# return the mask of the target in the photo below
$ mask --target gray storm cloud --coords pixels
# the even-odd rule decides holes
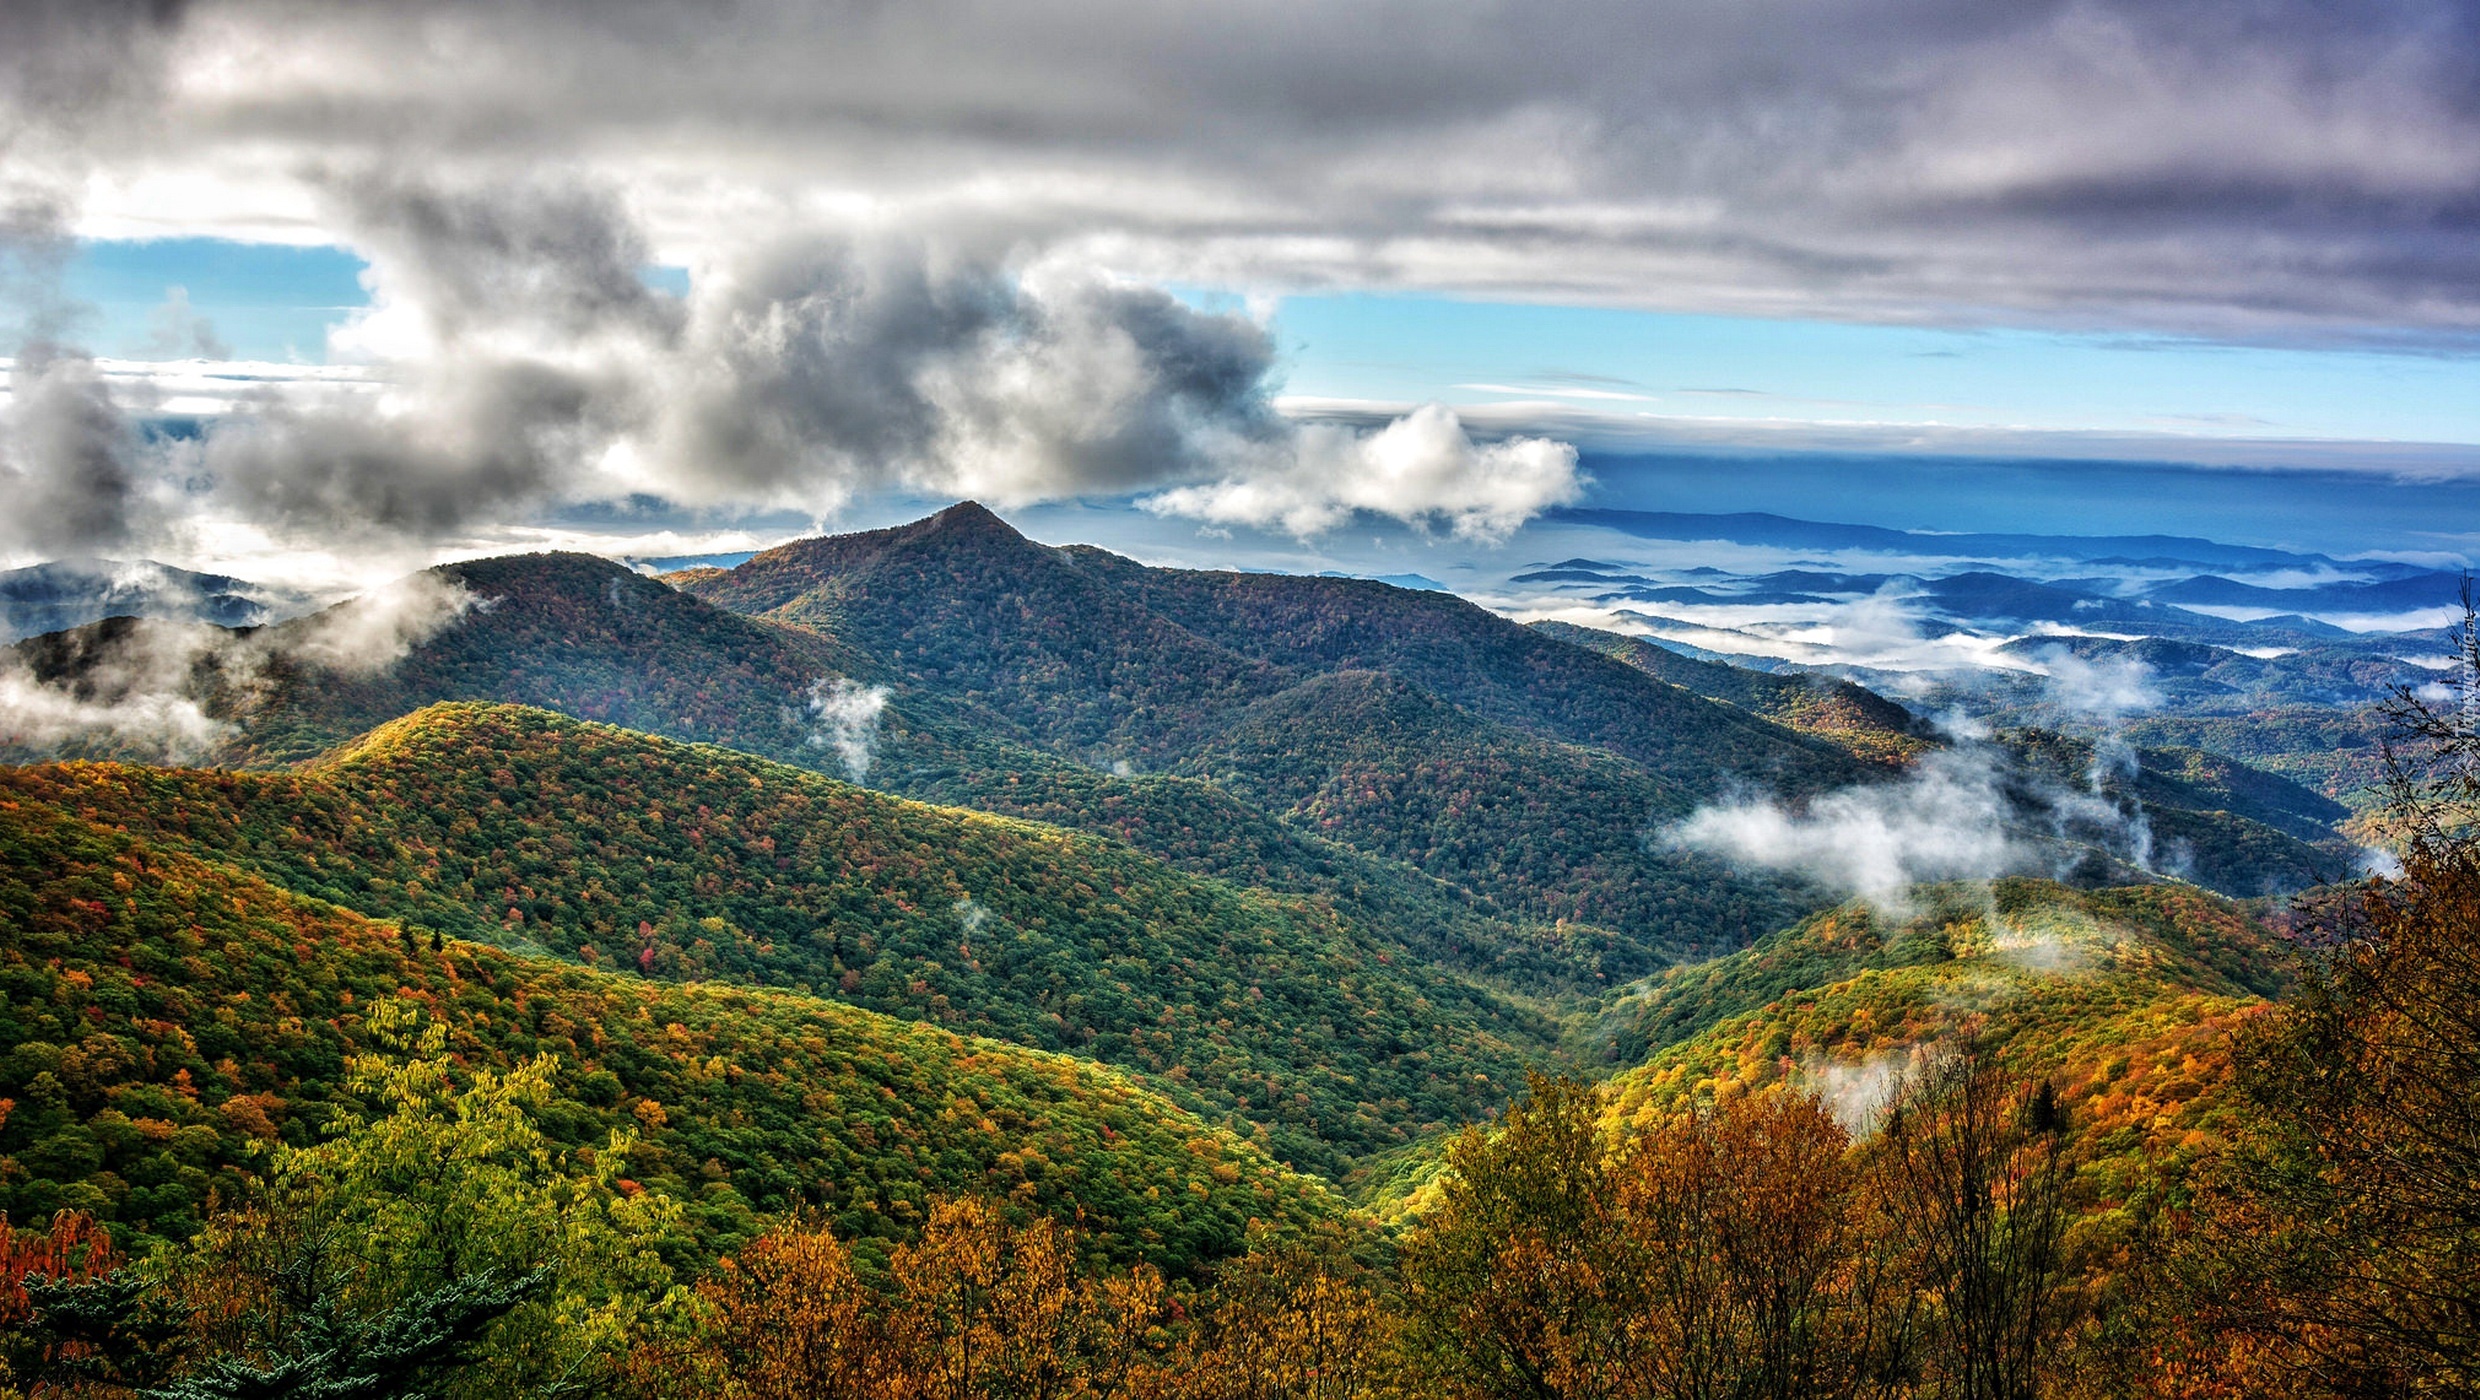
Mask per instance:
[[[5,415],[0,417],[0,498],[9,508],[0,515],[0,534],[17,546],[62,555],[84,555],[126,544],[136,529],[142,449],[140,438],[88,358],[76,353],[40,348],[19,356],[10,374],[11,396]]]
[[[552,503],[644,493],[691,505],[829,510],[875,486],[1016,502],[1116,492],[1201,521],[1316,533],[1366,510],[1485,540],[1577,491],[1572,454],[1546,439],[1493,440],[1439,408],[1369,429],[1298,428],[1273,410],[1282,357],[1265,326],[1140,285],[1400,288],[1878,320],[2142,327],[2207,336],[2456,342],[2480,331],[2479,17],[2453,0],[2334,7],[2282,0],[2236,8],[2203,0],[1579,1],[1532,7],[1409,7],[1387,0],[1168,7],[1118,0],[843,7],[789,0],[701,8],[649,0],[415,0],[379,7],[268,0],[27,0],[0,10],[0,219],[45,238],[193,233],[338,238],[371,259],[374,307],[338,344],[373,367],[372,393],[262,402],[213,435],[200,466],[217,510],[297,538],[436,537]],[[693,266],[686,296],[647,285],[651,262]],[[20,463],[15,498],[51,477]]]
[[[2480,249],[2467,234],[2480,178],[2480,17],[2458,0],[2227,4],[2201,0],[1750,0],[1577,0],[1533,6],[1407,6],[1397,0],[1161,6],[1134,0],[928,0],[896,7],[757,0],[718,9],[645,0],[411,0],[387,6],[304,5],[295,0],[26,0],[0,41],[15,106],[75,130],[110,180],[89,220],[110,227],[265,228],[269,209],[217,191],[283,191],[324,162],[429,169],[550,161],[616,178],[644,205],[661,246],[706,249],[738,224],[824,206],[1050,244],[1076,239],[1123,272],[1229,283],[1414,286],[1904,320],[2015,314],[2247,335],[2392,326],[2464,334],[2480,323]]]
[[[1265,330],[1243,317],[1198,311],[1157,290],[1118,284],[1083,269],[1053,265],[1023,269],[912,237],[861,240],[830,236],[782,240],[725,269],[695,297],[686,334],[668,369],[654,460],[672,489],[833,505],[839,491],[882,483],[1017,502],[1089,491],[1118,491],[1191,476],[1287,437],[1291,429],[1271,408],[1274,351]]]
[[[574,185],[500,181],[446,188],[368,177],[336,181],[334,195],[371,254],[372,308],[337,336],[379,369],[378,392],[302,403],[271,396],[211,429],[202,459],[217,502],[245,519],[311,539],[370,534],[429,537],[545,503],[645,493],[692,506],[802,508],[822,515],[875,488],[983,498],[1004,504],[1161,488],[1152,508],[1213,521],[1246,520],[1316,534],[1366,510],[1492,539],[1580,490],[1574,449],[1537,439],[1477,444],[1445,410],[1425,410],[1379,430],[1293,424],[1274,409],[1278,357],[1266,328],[1243,315],[1205,310],[1059,257],[1013,257],[925,234],[813,232],[769,237],[704,270],[684,296],[653,290],[642,275],[649,253],[616,194]]]
[[[16,351],[9,373],[10,400],[0,432],[0,542],[60,555],[118,547],[135,531],[141,469],[139,435],[72,335],[79,309],[62,290],[74,218],[99,145],[112,145],[151,123],[162,60],[179,25],[183,6],[170,0],[25,0],[0,6],[0,308],[8,315],[0,334]]]
[[[14,0],[0,7],[0,242],[31,237],[56,238],[65,230],[97,149],[142,142],[155,124],[164,64],[179,35],[187,5],[180,0]]]
[[[369,261],[374,306],[340,335],[342,348],[378,363],[385,373],[380,396],[302,404],[271,397],[220,424],[208,440],[205,463],[221,501],[244,518],[310,536],[363,533],[426,536],[557,497],[576,484],[611,443],[644,418],[645,363],[675,337],[680,309],[641,280],[647,253],[609,192],[573,183],[529,181],[451,187],[392,175],[359,174],[330,181],[329,198]]]

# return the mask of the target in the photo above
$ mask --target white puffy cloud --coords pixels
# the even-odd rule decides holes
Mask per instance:
[[[257,653],[282,653],[297,662],[347,675],[368,675],[384,671],[420,645],[478,609],[488,610],[496,600],[477,599],[462,583],[427,570],[343,602],[283,628],[254,635],[242,645]]]
[[[1771,798],[1757,797],[1705,806],[1662,834],[1670,845],[1715,856],[1741,866],[1790,872],[1898,915],[1910,912],[1909,888],[1918,882],[1993,878],[2028,866],[2034,856],[2017,840],[1999,766],[1985,748],[1939,750],[1922,759],[1902,780],[1854,787],[1819,796],[1800,811]]]
[[[173,762],[196,760],[224,738],[229,726],[207,714],[196,689],[199,675],[230,644],[230,634],[203,624],[141,621],[104,633],[81,648],[73,676],[42,674],[32,660],[17,652],[0,653],[0,747],[20,754],[47,754],[69,745],[96,743],[130,746]]]
[[[1293,422],[1274,407],[1278,357],[1265,326],[1243,314],[1206,310],[1056,256],[1020,259],[921,233],[772,235],[709,269],[684,297],[650,289],[640,274],[647,252],[630,213],[614,195],[561,177],[440,185],[393,175],[337,177],[332,195],[371,248],[373,304],[339,340],[364,359],[365,393],[313,393],[271,381],[211,425],[197,463],[203,505],[298,541],[427,539],[568,502],[646,495],[689,506],[830,513],[873,490],[984,498],[1003,505],[1153,490],[1156,510],[1317,534],[1364,510],[1490,542],[1581,491],[1574,448],[1535,437],[1476,444],[1448,410],[1426,407],[1373,431]]]
[[[2088,659],[2061,645],[2042,649],[2035,658],[2048,678],[2048,702],[2065,713],[2113,730],[2131,716],[2157,707],[2163,703],[2151,669],[2140,657],[2124,654],[2108,654]]]
[[[1496,543],[1543,510],[1577,501],[1586,483],[1573,446],[1539,437],[1476,444],[1453,411],[1432,403],[1374,432],[1324,424],[1302,427],[1290,459],[1259,471],[1157,493],[1139,502],[1148,511],[1220,524],[1279,528],[1302,538],[1335,529],[1359,510],[1389,516],[1420,528],[1443,528],[1459,538]]]
[[[814,233],[772,240],[720,268],[693,293],[684,334],[653,357],[646,394],[661,406],[641,452],[648,487],[687,501],[752,500],[830,510],[853,493],[882,485],[1017,504],[1090,492],[1116,492],[1187,478],[1289,443],[1292,428],[1271,409],[1274,355],[1265,329],[1243,316],[1195,310],[1156,289],[1126,284],[1056,259],[1019,267],[1000,257],[922,237],[890,234],[870,239]]]

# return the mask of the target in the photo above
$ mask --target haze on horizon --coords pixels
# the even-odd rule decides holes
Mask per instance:
[[[1487,555],[1558,506],[1771,510],[1974,529],[2021,498],[2016,527],[2206,530],[2272,543],[2288,519],[2336,521],[2332,549],[2470,559],[2456,515],[2480,469],[2479,12],[2448,0],[2335,8],[2296,3],[1297,5],[655,3],[20,0],[0,9],[0,181],[10,362],[0,467],[0,565],[73,555],[145,556],[313,584],[368,580],[440,557],[566,544],[639,554],[694,553],[885,520],[960,495],[1087,520],[1158,555],[1314,566],[1349,541],[1416,541],[1431,558]]]

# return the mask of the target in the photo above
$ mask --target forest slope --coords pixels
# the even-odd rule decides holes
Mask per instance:
[[[677,743],[516,707],[447,704],[386,725],[300,774],[248,774],[80,764],[0,772],[0,786],[247,866],[281,885],[379,917],[410,919],[468,937],[681,979],[724,978],[801,990],[892,1015],[1083,1055],[1149,1074],[1193,1109],[1250,1123],[1282,1159],[1340,1176],[1351,1160],[1469,1119],[1500,1103],[1551,1035],[1541,1019],[1370,936],[1326,908],[1186,875],[1112,842],[1024,822],[913,803],[731,751]]]
[[[1604,940],[1597,964],[1609,984],[1624,982],[1684,956],[1706,956],[1740,946],[1797,915],[1802,898],[1785,886],[1737,877],[1716,861],[1665,849],[1646,838],[1651,826],[1687,815],[1694,802],[1674,785],[1606,750],[1548,741],[1477,718],[1399,676],[1348,670],[1318,677],[1254,704],[1190,760],[1187,767],[1313,831],[1479,890],[1530,916],[1632,932]]]
[[[122,1236],[182,1237],[198,1228],[211,1194],[252,1169],[254,1139],[308,1142],[338,1103],[345,1057],[370,1046],[360,1018],[375,998],[410,997],[451,1028],[451,1049],[469,1064],[506,1066],[539,1052],[559,1055],[561,1094],[541,1118],[555,1141],[585,1151],[622,1126],[638,1134],[629,1173],[689,1204],[693,1254],[745,1239],[758,1213],[822,1207],[856,1236],[886,1238],[910,1233],[936,1192],[985,1191],[1034,1210],[1081,1217],[1105,1252],[1180,1267],[1238,1249],[1250,1220],[1305,1222],[1332,1213],[1323,1190],[1111,1069],[799,996],[716,985],[690,986],[527,959],[471,943],[434,941],[276,888],[257,876],[76,815],[22,790],[0,802],[0,1210],[27,1221],[70,1207],[107,1219]]]
[[[811,707],[818,685],[878,680],[885,672],[866,656],[816,631],[738,617],[596,557],[550,554],[477,561],[434,569],[429,577],[469,595],[475,605],[378,672],[347,673],[298,661],[299,642],[321,623],[309,618],[267,630],[253,641],[269,660],[249,686],[236,687],[204,665],[190,689],[223,737],[204,757],[221,764],[259,768],[304,759],[387,721],[440,701],[496,701],[531,705],[679,739],[711,742],[943,805],[962,805],[1110,835],[1197,874],[1333,902],[1348,918],[1434,959],[1541,989],[1591,983],[1593,955],[1502,916],[1485,896],[1310,834],[1209,784],[1163,774],[1116,774],[1031,745],[1012,722],[978,705],[899,683],[870,721],[840,736]],[[148,654],[201,644],[127,619],[48,636],[18,648],[39,675],[67,685],[147,670]],[[138,759],[162,756],[146,739],[91,735],[66,746],[66,757]]]
[[[1893,921],[1854,905],[1827,912],[1736,956],[1671,974],[1612,1017],[1620,1032],[1608,1049],[1624,1058],[1651,1052],[1608,1082],[1606,1116],[1616,1125],[1660,1122],[1683,1106],[1782,1082],[1816,1093],[1853,1130],[1872,1131],[1892,1094],[1935,1055],[1969,1042],[2009,1074],[2046,1080],[2058,1091],[2076,1214],[2071,1249],[2108,1275],[2139,1246],[2139,1200],[2179,1187],[2187,1172],[2246,1130],[2234,1083],[2233,1036],[2286,987],[2293,965],[2289,948],[2225,900],[2173,885],[2082,891],[2030,879],[1928,890],[1917,915]]]

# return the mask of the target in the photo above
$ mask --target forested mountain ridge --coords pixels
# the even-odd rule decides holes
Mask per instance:
[[[905,527],[791,544],[673,587],[581,555],[484,560],[436,571],[473,604],[379,673],[354,676],[284,665],[226,710],[226,761],[263,766],[381,725],[292,775],[85,775],[88,809],[241,860],[287,888],[470,937],[672,977],[726,977],[796,989],[1161,1074],[1191,1108],[1252,1123],[1283,1158],[1334,1174],[1490,1109],[1560,1036],[1552,1015],[1677,960],[1725,953],[1794,921],[1817,894],[1664,847],[1654,833],[1714,795],[1754,784],[1788,798],[1881,781],[1923,742],[1901,708],[1856,687],[1731,670],[1574,629],[1519,626],[1452,597],[1369,582],[1152,569],[1095,549],[1037,545],[970,502]],[[2204,754],[2152,754],[2137,786],[2165,846],[2184,841],[2200,877],[2221,882],[2262,867],[2295,885],[2322,867],[2302,842],[2330,813],[2313,795]],[[1110,843],[919,807],[747,759],[465,702],[507,698],[721,744],[898,792],[1105,834]],[[831,681],[884,688],[851,760],[809,702]],[[2010,741],[2022,762],[2079,782],[2091,751],[2035,730]],[[824,847],[839,841],[885,868],[884,841],[908,873],[895,895],[843,873]],[[816,833],[790,856],[768,848],[795,808]],[[1080,947],[1058,942],[1042,918],[1100,932]],[[11,785],[61,784],[63,769],[27,769]]]
[[[247,763],[304,759],[422,705],[444,700],[491,700],[550,707],[584,718],[782,757],[810,750],[802,703],[815,680],[857,661],[826,638],[698,608],[669,588],[591,555],[547,554],[496,558],[440,567],[433,575],[470,592],[479,605],[378,675],[359,677],[295,668],[249,716],[231,758]]]
[[[1238,710],[1312,676],[1342,670],[1379,670],[1398,675],[1477,715],[1549,738],[1606,747],[1702,790],[1729,773],[1811,784],[1854,775],[1840,754],[1742,712],[1690,697],[1571,646],[1560,645],[1454,596],[1361,580],[1153,569],[1091,547],[1052,548],[1029,541],[970,501],[906,527],[784,546],[685,586],[691,594],[761,618],[810,626],[872,652],[925,687],[965,697],[1011,718],[1060,751],[1095,757],[1124,741],[1127,762],[1165,759],[1207,741]]]
[[[1609,751],[1541,739],[1471,715],[1401,677],[1372,670],[1322,674],[1251,706],[1182,765],[1304,827],[1493,895],[1503,904],[1536,919],[1643,932],[1610,943],[1597,962],[1607,980],[1620,983],[1681,957],[1725,951],[1777,926],[1799,909],[1800,896],[1781,884],[1736,878],[1719,862],[1664,849],[1645,837],[1649,829],[1688,814],[1695,800],[1678,786]]]
[[[1543,990],[1603,985],[1713,936],[1684,917],[1633,927],[1594,921],[1661,910],[1715,885],[1724,903],[1761,912],[1732,918],[1726,938],[1751,936],[1784,910],[1765,882],[1688,869],[1676,856],[1640,851],[1638,824],[1613,823],[1605,851],[1553,823],[1524,833],[1534,866],[1520,871],[1487,861],[1442,884],[1340,828],[1321,830],[1149,770],[1191,770],[1190,758],[1252,704],[1324,672],[1338,626],[1381,640],[1407,607],[1463,658],[1441,670],[1422,638],[1392,660],[1454,684],[1533,727],[1505,731],[1536,736],[1567,710],[1632,734],[1636,753],[1659,753],[1663,811],[1737,773],[1752,781],[1823,781],[1862,773],[1839,755],[1728,707],[1694,699],[1578,649],[1554,644],[1459,601],[1351,580],[1308,580],[1320,629],[1280,667],[1202,637],[1132,598],[1111,556],[1032,544],[977,507],[961,506],[910,527],[790,545],[692,585],[697,594],[785,603],[770,617],[740,618],[603,561],[561,554],[478,561],[433,572],[472,597],[472,608],[378,674],[344,675],[288,661],[283,642],[318,624],[314,617],[271,630],[266,673],[239,692],[206,675],[198,687],[205,712],[228,728],[214,759],[250,765],[295,760],[427,702],[484,699],[528,703],[854,776],[813,704],[824,682],[886,687],[865,734],[869,781],[893,791],[1108,832],[1202,873],[1343,901],[1356,916],[1453,963]],[[80,662],[111,670],[116,634],[103,627],[32,643],[64,674]],[[1597,914],[1553,906],[1615,858],[1638,872]],[[1560,696],[1577,665],[1606,696],[1581,708]],[[1121,731],[1153,735],[1133,765],[1100,737]],[[88,757],[134,756],[135,750],[88,743]]]
[[[1454,717],[1452,745],[1486,769],[1552,773],[1543,744],[1620,758],[1639,777],[1637,836],[1696,801],[1753,787],[1794,799],[1883,778],[1936,743],[1904,708],[1847,681],[1762,674],[1687,659],[1631,638],[1550,624],[1525,628],[1452,595],[1361,580],[1152,568],[1093,547],[1036,545],[970,501],[904,527],[787,545],[683,585],[694,594],[766,619],[819,629],[899,664],[887,671],[902,693],[935,693],[1072,759],[1215,776],[1219,750],[1256,715],[1284,712],[1295,721],[1286,737],[1315,750],[1357,723],[1327,714],[1339,674],[1380,675],[1433,697]],[[1606,927],[1621,967],[1755,933],[1786,911],[1768,883],[1689,869],[1655,842],[1580,836],[1574,826],[1539,822],[1494,832],[1487,845],[1530,853],[1522,861],[1426,862],[1404,835],[1322,814],[1302,824],[1375,855],[1410,861],[1516,913]],[[2186,853],[2183,872],[2234,894],[2309,885],[2340,867],[2303,843],[2337,838],[2316,820],[2258,823],[2256,812],[2165,773],[2150,777],[2138,797]],[[1441,785],[1449,775],[1402,750],[1390,789],[1418,807],[1470,809],[1470,795]],[[2321,807],[2311,793],[2286,795],[2287,818]]]
[[[482,560],[433,572],[472,601],[464,613],[377,674],[347,674],[290,661],[283,642],[321,625],[316,617],[271,629],[267,672],[242,691],[204,685],[204,709],[227,730],[216,760],[254,765],[293,760],[438,699],[513,701],[760,754],[898,792],[1110,834],[1196,873],[1324,900],[1391,941],[1530,993],[1606,988],[1691,951],[1718,951],[1787,920],[1805,897],[1666,848],[1648,834],[1702,800],[1752,787],[1791,798],[1880,779],[1921,741],[1895,728],[1902,710],[1863,691],[1706,667],[1701,696],[1644,669],[1441,595],[1365,581],[1154,570],[1097,550],[1036,545],[970,502],[908,526],[791,544],[674,589],[603,561],[570,554]],[[2297,885],[2321,866],[2284,832],[2165,812],[2155,822],[2199,856],[2187,869],[2227,890]],[[1388,677],[1392,695],[1427,712],[1421,744],[1374,752],[1333,679],[1348,674]],[[56,657],[110,649],[109,627],[27,644]],[[834,685],[867,708],[845,733],[819,708]],[[1278,757],[1293,742],[1333,759],[1319,772]],[[1431,813],[1418,840],[1389,804]],[[1397,769],[1380,788],[1346,780],[1373,765]],[[1275,741],[1240,765],[1234,735]],[[1276,712],[1293,726],[1280,734],[1251,719]],[[1250,795],[1224,781],[1254,765]],[[763,612],[741,617],[700,599]]]
[[[2165,847],[2176,849],[2175,873],[2231,895],[2310,887],[2338,877],[2349,868],[2335,825],[2350,816],[2344,806],[2288,779],[2200,749],[2174,745],[2133,750],[2133,778],[2111,772],[2103,785],[2138,802]],[[1860,756],[1896,765],[1907,764],[1944,741],[1901,706],[1849,682],[1820,674],[1786,675],[1746,670],[1685,656],[1646,640],[1564,623],[1541,622],[1537,629],[1612,656],[1680,687],[1756,711],[1785,725],[1835,741]],[[2024,774],[2068,787],[2091,787],[2096,769],[2096,742],[2043,729],[2019,726],[1995,736]]]
[[[0,787],[246,866],[284,886],[379,917],[416,921],[457,935],[674,978],[731,977],[1148,1071],[1202,1111],[1251,1123],[1280,1157],[1341,1176],[1354,1155],[1388,1148],[1486,1111],[1555,1033],[1538,1017],[1359,930],[1327,908],[1185,875],[1121,845],[1051,827],[915,803],[730,751],[682,744],[512,706],[436,705],[378,729],[299,773],[255,774],[91,765],[0,770]]]
[[[1080,1213],[1104,1250],[1181,1265],[1236,1250],[1249,1220],[1311,1222],[1336,1209],[1321,1188],[1106,1068],[796,995],[600,972],[435,937],[283,891],[252,872],[72,812],[21,788],[0,803],[0,1005],[0,1195],[12,1220],[41,1221],[57,1208],[87,1211],[125,1229],[132,1244],[194,1233],[217,1193],[240,1194],[258,1140],[310,1141],[341,1106],[344,1057],[369,1045],[361,1019],[377,998],[412,998],[449,1026],[453,1051],[471,1065],[507,1065],[544,1051],[561,1057],[560,1095],[540,1119],[564,1147],[595,1149],[615,1127],[636,1133],[628,1173],[690,1205],[689,1235],[676,1243],[691,1258],[749,1237],[759,1213],[824,1206],[858,1236],[896,1237],[917,1226],[931,1193],[984,1189],[1037,1209]]]
[[[2199,750],[2181,747],[2128,749],[2122,744],[2104,762],[2095,743],[2045,729],[1999,731],[1991,740],[2010,756],[2012,781],[2030,791],[2100,792],[2144,819],[2150,868],[2238,897],[2286,894],[2348,879],[2359,848],[2339,835],[2334,824],[2345,808],[2290,781]]]
[[[825,637],[720,613],[601,557],[551,552],[442,565],[414,577],[454,609],[376,669],[324,666],[313,660],[323,625],[352,606],[241,632],[122,617],[21,642],[13,649],[37,680],[107,701],[168,659],[190,671],[177,697],[194,701],[219,728],[204,757],[235,767],[298,762],[425,704],[451,700],[494,700],[547,706],[574,715],[781,757],[816,756],[801,709],[811,684],[852,660]],[[145,757],[149,734],[121,737],[105,732],[46,747],[54,756]],[[247,648],[248,675],[226,675],[228,654]]]
[[[1695,659],[1643,639],[1564,622],[1544,621],[1530,624],[1542,633],[1601,653],[1696,694],[1743,708],[1793,729],[1827,739],[1865,759],[1896,764],[1916,756],[1930,745],[1925,726],[1903,706],[1853,683],[1820,674],[1785,676]]]
[[[378,674],[351,675],[295,663],[284,645],[312,621],[267,630],[265,669],[246,690],[227,685],[211,663],[200,666],[190,692],[223,731],[208,759],[249,768],[298,761],[430,702],[482,700],[529,704],[682,740],[708,741],[845,778],[853,774],[810,706],[818,684],[879,674],[870,659],[810,630],[742,618],[680,594],[609,561],[580,555],[529,555],[446,566],[431,575],[469,592],[474,606]],[[1339,902],[1354,917],[1459,965],[1548,986],[1593,980],[1591,951],[1567,949],[1498,915],[1486,897],[1318,838],[1208,785],[1164,774],[1117,774],[1030,745],[1004,717],[924,690],[901,688],[868,728],[872,785],[939,804],[964,805],[1112,835],[1198,873]],[[84,670],[106,675],[145,669],[145,651],[166,646],[156,624],[120,619],[20,644],[38,676],[73,683]],[[95,735],[55,747],[77,757],[139,758],[161,753],[145,740]]]
[[[891,676],[987,710],[1053,750],[1108,766],[1114,759],[1148,766],[1288,680],[1281,670],[1190,633],[1064,551],[1033,543],[970,501],[911,524],[868,533],[799,541],[764,552],[730,571],[685,583],[684,592],[738,613],[793,624],[848,641],[879,660]]]

